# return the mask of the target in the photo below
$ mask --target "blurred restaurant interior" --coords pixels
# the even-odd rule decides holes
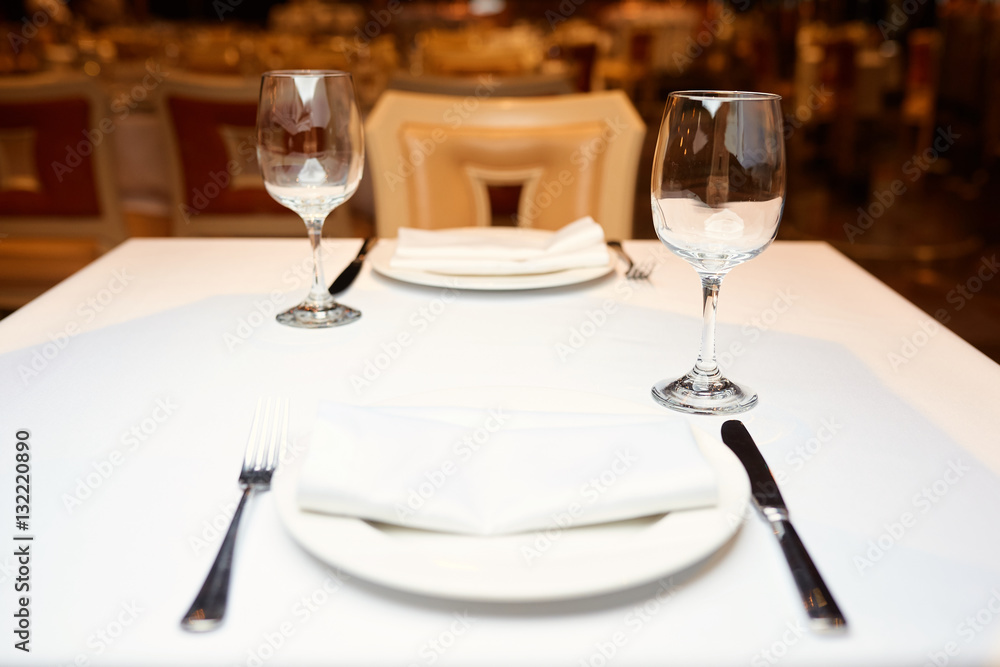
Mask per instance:
[[[368,114],[386,89],[453,95],[459,103],[481,97],[557,95],[624,90],[647,127],[633,193],[623,193],[632,208],[632,238],[655,238],[649,203],[649,175],[663,106],[670,91],[693,89],[758,90],[782,94],[788,159],[788,195],[778,239],[828,242],[992,358],[1000,362],[1000,280],[994,280],[1000,231],[1000,2],[976,0],[545,0],[477,0],[440,2],[385,0],[371,2],[214,0],[4,0],[0,9],[0,311],[7,315],[128,237],[186,235],[303,236],[302,223],[265,194],[254,163],[252,133],[260,73],[279,68],[343,69],[352,72],[362,114]],[[369,236],[376,231],[375,200],[368,172],[358,193],[326,222],[326,236]],[[515,224],[510,209],[516,186],[489,189],[495,224]],[[70,90],[79,103],[47,104]]]

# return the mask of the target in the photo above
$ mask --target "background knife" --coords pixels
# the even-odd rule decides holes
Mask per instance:
[[[337,277],[331,284],[329,289],[330,295],[335,295],[340,293],[347,289],[353,282],[358,275],[362,267],[366,255],[373,241],[375,241],[377,237],[368,237],[364,241],[360,250],[356,257]]]
[[[739,420],[731,420],[724,423],[721,430],[723,441],[738,457],[748,474],[755,503],[769,522],[782,548],[810,620],[810,626],[816,631],[827,631],[846,628],[846,620],[810,557],[789,519],[788,511],[774,479],[764,459],[744,425]]]

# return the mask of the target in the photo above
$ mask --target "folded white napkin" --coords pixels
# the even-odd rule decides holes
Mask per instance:
[[[326,402],[320,404],[317,422],[297,490],[301,509],[356,517],[415,528],[478,535],[493,535],[608,522],[715,504],[718,497],[714,472],[702,455],[686,421],[670,416],[578,414],[435,407],[420,408],[362,407]]]
[[[390,259],[390,268],[416,270],[453,275],[515,275],[548,273],[567,269],[605,266],[609,260],[603,230],[591,217],[587,216],[567,225],[556,232],[530,229],[499,227],[477,227],[436,230],[400,228],[394,253]]]

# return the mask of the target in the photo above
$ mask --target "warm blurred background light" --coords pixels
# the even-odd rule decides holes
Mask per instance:
[[[648,125],[635,196],[633,236],[653,237],[648,198],[648,174],[664,99],[670,91],[686,89],[745,89],[783,94],[789,169],[788,200],[779,238],[824,240],[831,243],[994,358],[1000,360],[1000,280],[995,281],[1000,197],[1000,3],[969,0],[735,1],[481,0],[450,2],[387,0],[356,4],[310,0],[271,3],[246,0],[5,0],[0,6],[0,105],[13,99],[18,82],[64,77],[85,78],[105,95],[107,127],[90,124],[91,143],[105,140],[113,173],[103,177],[95,157],[94,179],[110,181],[115,198],[107,215],[119,215],[121,233],[70,238],[0,238],[0,308],[10,311],[126,236],[206,233],[177,220],[198,195],[206,202],[195,214],[224,213],[225,197],[206,197],[211,188],[260,188],[245,132],[252,123],[235,105],[251,103],[260,72],[278,68],[333,68],[351,70],[364,113],[390,88],[469,96],[484,75],[497,83],[495,95],[546,95],[622,88]],[[17,214],[42,192],[51,165],[31,155],[40,130],[0,108],[0,216]],[[212,147],[185,139],[167,125],[216,113],[223,128],[215,152],[238,163],[222,184],[210,170],[197,194],[180,192],[171,168],[182,169]],[[207,77],[227,92],[229,107],[165,107],[170,84]],[[332,235],[365,235],[374,227],[370,186],[326,227]],[[298,234],[299,229],[278,218],[252,233]],[[248,195],[234,204],[246,213],[269,214]],[[510,194],[500,190],[490,194],[498,208]],[[63,140],[66,165],[74,149]]]

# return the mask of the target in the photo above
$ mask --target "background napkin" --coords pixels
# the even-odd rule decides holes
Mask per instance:
[[[512,275],[546,273],[568,269],[604,266],[610,261],[602,229],[591,217],[587,216],[567,225],[555,233],[532,229],[483,227],[436,230],[404,228],[399,230],[396,248],[390,262],[391,268],[418,270],[457,275]]]
[[[702,455],[687,423],[675,417],[551,413],[460,408],[403,408],[361,407],[325,402],[319,406],[317,423],[299,483],[298,500],[303,509],[358,517],[411,527],[448,532],[488,535],[599,523],[715,504],[717,496],[714,472]]]

